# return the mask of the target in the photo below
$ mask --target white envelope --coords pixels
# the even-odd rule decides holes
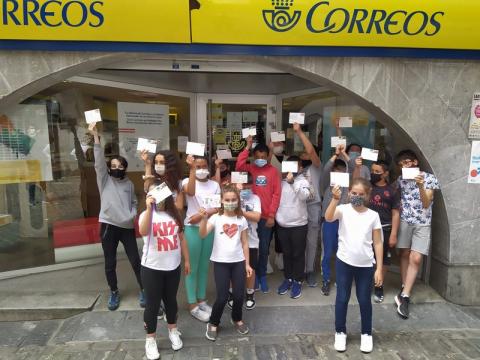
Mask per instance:
[[[288,172],[297,173],[298,171],[298,162],[296,161],[282,161],[282,173],[290,173]]]
[[[221,206],[221,195],[217,194],[212,194],[214,195],[204,195],[201,197],[202,201],[202,204],[204,208],[220,208]]]
[[[100,122],[102,121],[100,110],[101,109],[93,109],[95,110],[86,111],[84,112],[86,121],[89,124]]]
[[[234,183],[239,183],[243,184],[248,183],[248,173],[246,172],[232,172],[231,175],[231,182]]]
[[[342,146],[346,147],[346,137],[344,136],[334,136],[336,137],[331,137],[331,147],[335,148],[338,145],[344,145]]]
[[[149,191],[147,195],[152,196],[155,200],[157,204],[159,203],[173,194],[171,190],[169,188],[166,183],[162,183],[150,191]]]
[[[402,168],[402,179],[407,180],[412,180],[421,173],[418,167],[414,167],[416,168]]]
[[[330,186],[334,186],[337,185],[341,187],[345,187],[348,188],[349,186],[350,177],[349,173],[337,172],[331,172],[330,175]]]
[[[156,153],[157,145],[157,141],[144,138],[139,138],[138,140],[137,147],[137,151],[141,152],[142,151],[146,150],[151,153]]]
[[[229,146],[225,144],[217,144],[217,150],[229,150]]]
[[[291,124],[296,123],[300,124],[304,124],[305,120],[305,113],[291,113],[293,112],[289,113],[289,123]]]
[[[242,136],[243,138],[247,138],[249,136],[256,136],[256,127],[248,127],[250,128],[246,128],[242,129]]]
[[[178,140],[177,142],[178,144],[177,148],[179,152],[186,152],[186,148],[188,141],[188,137],[186,136],[178,136]]]
[[[351,128],[353,125],[353,118],[351,117],[340,117],[339,120],[339,127],[342,128]]]
[[[276,132],[271,132],[270,137],[271,135],[271,141],[274,142],[284,142],[285,140],[285,132],[283,131],[280,131]]]
[[[361,157],[365,160],[376,161],[378,160],[379,150],[377,150],[366,148],[362,148]]]
[[[232,157],[232,155],[231,150],[227,149],[229,150],[217,149],[216,152],[217,158],[222,160],[231,159]]]
[[[192,142],[187,142],[186,150],[186,154],[190,155],[203,156],[205,155],[205,144],[198,143]]]

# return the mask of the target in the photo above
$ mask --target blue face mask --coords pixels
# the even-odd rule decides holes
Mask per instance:
[[[255,165],[259,167],[263,167],[267,164],[267,160],[263,159],[256,159],[254,163],[255,163]]]
[[[252,194],[252,190],[250,189],[242,189],[244,190],[240,190],[240,196],[242,199],[246,199],[250,198],[250,197]]]
[[[352,151],[348,153],[348,155],[352,161],[356,159],[356,158],[360,156],[360,153],[358,152]]]

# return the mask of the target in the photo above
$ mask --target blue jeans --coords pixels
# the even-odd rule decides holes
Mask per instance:
[[[372,331],[372,313],[371,294],[373,275],[373,267],[356,267],[347,264],[337,258],[336,261],[336,278],[337,290],[335,306],[335,328],[336,332],[341,332],[346,333],[346,321],[348,305],[351,294],[352,283],[355,279],[356,289],[356,294],[360,309],[361,321],[361,334],[366,334],[371,335]]]
[[[272,234],[272,228],[266,227],[266,219],[261,219],[258,223],[257,231],[259,239],[259,251],[257,268],[256,273],[259,278],[266,275],[268,257],[269,253],[269,247]]]
[[[324,281],[330,281],[330,273],[331,275],[330,266],[330,261],[332,256],[337,253],[338,245],[338,235],[339,221],[337,220],[333,222],[324,221],[322,229],[323,251],[324,253],[322,261],[322,273]]]

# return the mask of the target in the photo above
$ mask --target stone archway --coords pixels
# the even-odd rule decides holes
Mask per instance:
[[[470,153],[470,144],[467,138],[468,117],[471,97],[480,82],[480,62],[439,60],[386,58],[267,57],[249,57],[233,57],[262,63],[330,87],[353,97],[370,112],[383,120],[394,136],[406,140],[402,145],[416,149],[422,155],[423,165],[439,178],[442,190],[436,197],[433,228],[432,261],[430,284],[450,301],[462,304],[479,304],[480,283],[476,280],[480,274],[480,262],[478,258],[480,251],[480,219],[478,212],[480,193],[475,186],[467,185],[466,178]],[[151,57],[155,54],[128,53],[48,52],[4,52],[0,53],[0,110],[23,100],[43,89],[68,78],[116,62]]]

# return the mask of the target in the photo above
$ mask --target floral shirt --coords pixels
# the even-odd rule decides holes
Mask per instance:
[[[431,223],[433,199],[428,209],[424,209],[421,201],[419,189],[415,181],[416,180],[405,180],[400,176],[397,180],[401,195],[401,220],[406,222],[411,225],[430,225]],[[434,190],[439,189],[439,184],[437,178],[432,174],[423,172],[425,181],[424,184],[425,189],[429,189]]]

